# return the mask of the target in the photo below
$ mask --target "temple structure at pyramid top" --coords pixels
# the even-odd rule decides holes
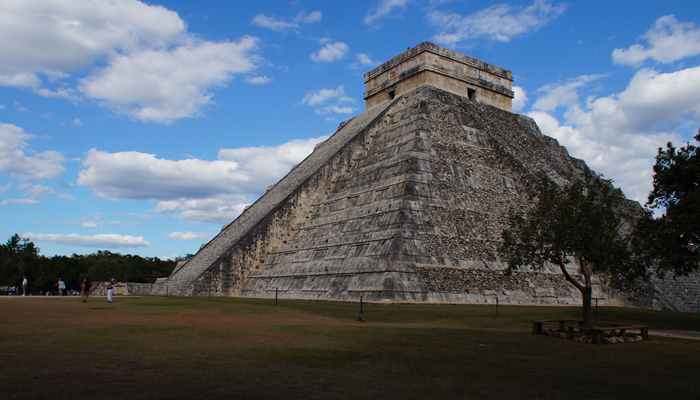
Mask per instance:
[[[467,56],[461,53],[441,47],[429,42],[424,42],[409,49],[372,70],[364,74],[365,91],[364,96],[366,108],[369,109],[389,101],[420,86],[429,85],[476,101],[494,106],[511,112],[513,96],[511,71]]]

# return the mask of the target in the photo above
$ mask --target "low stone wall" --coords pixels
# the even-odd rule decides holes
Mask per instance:
[[[151,294],[153,284],[148,283],[128,282],[117,282],[114,286],[115,291],[113,295],[130,296],[142,296]],[[106,296],[107,288],[110,282],[92,282],[90,293],[93,296]]]

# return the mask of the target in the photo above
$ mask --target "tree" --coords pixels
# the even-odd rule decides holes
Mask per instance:
[[[39,272],[37,268],[39,256],[39,250],[31,241],[22,238],[15,233],[4,245],[0,245],[0,277],[6,284],[17,285],[21,282],[24,275],[29,278],[30,287],[36,287],[36,283],[34,279],[40,276]]]
[[[657,269],[661,274],[669,270],[677,275],[684,275],[697,269],[700,264],[700,154],[699,147],[689,143],[677,150],[670,141],[665,149],[659,147],[654,168],[653,188],[648,199],[647,206],[664,213],[658,218],[649,218],[645,221],[644,232],[647,236],[646,245],[648,250],[655,258]],[[700,143],[700,130],[694,138]]]
[[[85,255],[59,256],[47,257],[39,255],[39,250],[34,243],[15,234],[4,244],[0,244],[0,286],[7,285],[19,285],[24,275],[28,277],[32,289],[44,292],[52,290],[59,277],[63,278],[69,288],[78,288],[83,277],[87,277],[94,281],[103,281],[113,278],[135,282],[152,282],[158,277],[169,275],[175,265],[175,261],[131,255],[124,255],[103,250],[92,254]]]
[[[617,210],[620,205],[621,194],[607,181],[596,179],[589,184],[579,181],[565,188],[561,188],[545,178],[540,184],[533,206],[526,214],[514,213],[510,218],[510,225],[503,233],[503,241],[498,253],[508,264],[510,270],[526,267],[541,269],[548,265],[558,266],[564,279],[576,288],[582,295],[582,314],[584,327],[590,327],[592,320],[592,275],[596,273],[625,274],[631,263],[631,254],[626,243],[621,236],[621,222]],[[580,277],[571,274],[567,268],[572,261],[576,262]]]

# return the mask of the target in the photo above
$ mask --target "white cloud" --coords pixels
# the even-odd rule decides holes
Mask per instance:
[[[48,98],[60,98],[73,101],[77,101],[79,97],[73,89],[65,87],[62,87],[54,89],[40,88],[35,90],[35,93],[40,96]]]
[[[175,231],[177,232],[172,232],[167,236],[171,239],[176,240],[186,240],[201,239],[205,239],[209,237],[209,233],[199,232],[193,232],[189,231],[181,232]]]
[[[252,85],[258,86],[263,85],[265,85],[271,82],[271,78],[267,76],[253,76],[246,78],[246,82]]]
[[[534,109],[546,111],[553,111],[560,107],[572,106],[578,103],[579,99],[578,90],[582,87],[593,82],[601,79],[605,75],[595,74],[590,74],[580,76],[562,83],[546,85],[538,89],[539,96],[533,106]]]
[[[682,59],[700,54],[700,28],[692,22],[679,22],[674,15],[666,15],[657,19],[652,27],[644,35],[645,44],[635,44],[625,49],[615,49],[612,54],[612,58],[615,63],[634,66],[642,63],[648,59],[663,63],[671,63]]]
[[[258,185],[256,189],[260,191],[280,178],[285,174],[294,166],[311,153],[316,145],[326,139],[326,137],[318,137],[316,138],[292,140],[277,146],[267,146],[232,148],[224,148],[219,151],[219,158],[234,163],[241,166],[241,171],[246,175],[257,181],[261,181],[265,186]]]
[[[20,236],[35,241],[44,242],[48,242],[65,245],[84,247],[113,248],[146,247],[151,244],[141,236],[136,236],[116,234],[100,234],[90,235],[68,234],[44,234],[27,232]]]
[[[74,118],[71,122],[72,125],[76,127],[81,127],[83,124],[80,118]]]
[[[371,25],[392,13],[394,10],[403,9],[407,6],[409,0],[379,0],[375,7],[368,12],[368,13],[364,18],[364,24]]]
[[[639,70],[622,92],[606,96],[588,98],[584,104],[566,104],[563,122],[546,111],[534,111],[528,114],[536,120],[544,133],[557,139],[576,157],[584,159],[591,168],[615,180],[631,198],[644,202],[651,187],[651,169],[657,149],[669,141],[678,143],[683,140],[673,129],[688,121],[696,123],[700,120],[700,92],[694,89],[700,86],[700,66],[663,74],[653,70]]]
[[[159,158],[152,154],[133,152],[109,153],[93,149],[89,151],[83,162],[83,168],[79,173],[78,184],[88,187],[100,195],[112,198],[151,199],[159,200],[156,206],[156,212],[173,213],[185,219],[212,222],[229,221],[240,213],[244,207],[313,151],[314,146],[326,138],[325,137],[295,140],[276,146],[268,146],[220,149],[218,160],[185,159],[181,160],[171,160]]]
[[[355,111],[354,107],[346,106],[330,105],[332,106],[326,106],[320,109],[317,109],[316,112],[321,115],[326,114],[338,114],[340,115],[351,114]]]
[[[168,122],[178,119],[195,115],[201,107],[209,103],[212,97],[210,87],[226,85],[235,75],[251,71],[256,68],[257,57],[253,54],[258,40],[252,37],[244,37],[238,41],[218,42],[194,42],[168,50],[149,50],[114,57],[109,65],[81,81],[80,90],[86,96],[103,101],[112,108],[118,111],[125,112],[142,121]]]
[[[356,55],[356,59],[359,64],[365,66],[372,66],[378,64],[376,61],[372,60],[370,56],[364,53],[357,53]]]
[[[0,201],[0,206],[15,205],[30,205],[37,204],[40,202],[39,201],[33,198],[12,198],[8,199],[5,199]]]
[[[97,221],[91,220],[87,220],[80,223],[81,227],[91,229],[97,228],[98,224]]]
[[[526,91],[522,87],[518,86],[513,86],[514,97],[513,102],[513,112],[520,112],[524,110],[526,103],[527,105],[528,97]]]
[[[346,54],[349,50],[349,46],[343,42],[338,41],[334,42],[328,42],[323,45],[316,53],[312,53],[310,57],[312,61],[317,62],[333,62],[342,59]]]
[[[42,76],[50,78],[65,75],[90,65],[98,59],[117,51],[125,51],[144,46],[162,46],[181,36],[185,30],[185,24],[176,13],[159,6],[152,6],[136,0],[111,1],[107,0],[83,1],[68,1],[10,0],[0,3],[0,37],[13,39],[0,41],[0,54],[4,54],[0,69],[0,84],[18,86],[39,87]]]
[[[353,99],[345,95],[344,88],[345,86],[341,85],[334,89],[330,89],[324,88],[317,91],[311,92],[307,92],[303,98],[301,103],[312,107],[321,105],[331,101],[346,102],[353,102]]]
[[[302,12],[292,19],[287,19],[270,16],[263,14],[259,14],[255,15],[252,21],[252,24],[261,28],[267,29],[279,32],[291,30],[299,28],[300,24],[304,24],[320,22],[322,18],[322,13],[318,10],[307,13]]]
[[[91,149],[83,161],[84,169],[80,171],[77,184],[92,188],[100,195],[111,198],[152,199],[166,199],[184,197],[204,197],[228,191],[234,188],[239,188],[249,182],[250,178],[241,172],[238,164],[230,161],[216,160],[212,161],[196,159],[172,160],[158,158],[152,154],[137,152],[122,152],[112,153]]]
[[[452,12],[433,11],[429,15],[429,20],[440,32],[433,37],[437,42],[452,46],[482,38],[499,42],[509,42],[516,37],[537,30],[563,13],[566,7],[562,4],[556,5],[547,0],[535,0],[529,6],[521,8],[515,8],[507,4],[497,4],[468,15],[463,15]]]
[[[283,31],[297,28],[298,24],[292,21],[289,21],[270,16],[267,16],[263,14],[258,14],[253,17],[252,24],[261,28],[267,29],[275,31]]]
[[[246,36],[240,39],[215,42],[203,40],[188,32],[185,22],[173,11],[136,0],[94,0],[90,1],[32,0],[10,0],[0,3],[0,37],[13,39],[0,41],[0,54],[4,55],[0,68],[0,85],[30,88],[39,96],[74,100],[82,96],[102,102],[114,110],[128,114],[142,121],[167,122],[196,115],[202,107],[211,101],[213,88],[227,85],[235,75],[253,70],[257,68],[256,39]],[[72,87],[72,82],[78,81],[78,88]],[[317,18],[304,14],[305,19]]]
[[[313,107],[316,113],[320,115],[331,114],[350,114],[354,112],[354,108],[349,105],[354,103],[354,100],[345,94],[343,84],[334,89],[324,88],[317,91],[307,92],[302,100],[302,104]]]
[[[308,13],[301,12],[295,17],[295,21],[302,23],[316,23],[321,21],[322,19],[322,14],[320,11],[316,10]]]
[[[223,224],[230,222],[243,212],[243,210],[251,203],[240,196],[234,195],[222,195],[208,198],[196,199],[184,199],[160,201],[156,207],[156,212],[177,214],[180,218],[187,220]]]
[[[38,88],[41,84],[40,79],[33,73],[15,72],[17,73],[5,74],[0,74],[0,86],[17,87],[21,88],[23,87],[34,88]]]
[[[0,123],[0,171],[8,173],[14,176],[26,179],[46,179],[53,178],[61,174],[64,170],[63,164],[64,158],[60,153],[53,151],[34,152],[29,148],[28,141],[32,136],[21,128],[15,125],[11,124]]]

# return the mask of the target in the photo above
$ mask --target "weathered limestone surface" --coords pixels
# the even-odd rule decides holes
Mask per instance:
[[[368,72],[364,75],[365,87],[365,103],[367,110],[372,108],[423,85],[430,85],[461,96],[469,97],[469,92],[473,90],[473,99],[485,104],[489,104],[507,111],[512,110],[512,72],[428,42],[424,42],[408,50]]]
[[[564,280],[556,267],[542,271],[524,270],[509,274],[495,254],[510,212],[528,208],[534,186],[543,176],[560,185],[595,174],[582,161],[571,157],[557,141],[542,134],[532,118],[510,113],[512,98],[512,72],[430,43],[419,44],[364,75],[367,111],[341,125],[339,129],[189,260],[177,265],[170,277],[156,280],[150,293],[160,295],[209,295],[271,297],[318,299],[383,301],[527,304],[581,304],[580,293]],[[694,310],[700,294],[700,274],[685,278],[656,280],[631,294],[612,291],[603,276],[595,277],[593,297],[601,304],[633,304],[684,311]],[[639,204],[628,200],[619,210],[626,221],[633,221],[641,210]],[[577,275],[576,265],[571,265],[570,274]]]
[[[667,276],[662,279],[656,278],[652,279],[651,284],[654,296],[650,296],[651,304],[646,304],[652,308],[686,312],[696,312],[700,313],[700,273],[694,273],[687,276],[677,277]]]
[[[211,266],[221,260],[223,255],[232,245],[245,243],[251,234],[258,231],[260,226],[269,223],[270,216],[283,202],[288,201],[290,196],[337,152],[361,130],[374,121],[391,103],[375,108],[358,116],[341,126],[335,134],[324,142],[318,145],[314,152],[292,170],[252,205],[247,209],[233,222],[227,226],[189,261],[177,266],[167,281],[167,287],[168,293],[176,295],[191,295],[196,286],[191,283],[201,279],[204,273],[208,276],[212,274]],[[160,280],[154,287],[155,292],[163,292],[166,281]],[[220,272],[213,274],[221,277],[225,267],[222,263]],[[228,273],[227,278],[233,278]]]
[[[401,96],[385,106],[348,123],[197,254],[193,259],[173,272],[168,283],[169,294],[272,297],[276,289],[280,297],[315,299],[355,300],[362,296],[367,300],[438,302],[495,302],[521,304],[580,304],[580,294],[561,278],[558,271],[522,271],[509,276],[495,254],[509,210],[527,207],[534,182],[544,175],[561,185],[590,172],[582,161],[572,158],[555,140],[541,134],[533,120],[428,86],[422,86]],[[623,304],[623,297],[609,289],[599,278],[593,294],[604,304]],[[301,169],[305,172],[290,182],[284,182]],[[317,160],[318,165],[304,166],[310,160]]]
[[[114,295],[127,295],[136,296],[151,295],[152,291],[153,285],[149,283],[131,282],[118,282],[114,284]],[[90,294],[94,296],[106,296],[107,287],[110,282],[92,282],[91,287]]]

